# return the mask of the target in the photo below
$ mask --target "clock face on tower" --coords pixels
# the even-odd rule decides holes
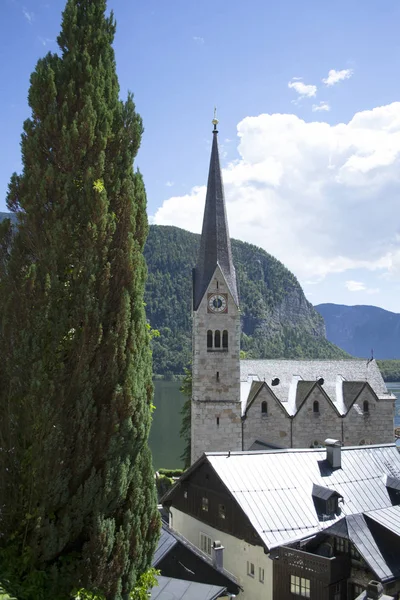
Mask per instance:
[[[210,294],[208,297],[208,311],[216,313],[223,313],[227,312],[227,294]]]

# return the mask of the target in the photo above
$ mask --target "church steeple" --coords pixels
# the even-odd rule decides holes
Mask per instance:
[[[212,146],[205,207],[199,254],[193,278],[193,310],[197,309],[205,293],[217,266],[219,266],[225,278],[227,285],[236,305],[238,305],[238,296],[235,269],[233,265],[231,248],[226,211],[223,184],[219,158],[217,120],[214,113],[213,125],[214,125]]]

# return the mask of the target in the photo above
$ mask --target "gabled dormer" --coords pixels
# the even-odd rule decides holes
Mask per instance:
[[[344,498],[339,493],[334,490],[313,483],[312,494],[314,504],[319,520],[327,520],[335,518],[339,513],[339,500]]]

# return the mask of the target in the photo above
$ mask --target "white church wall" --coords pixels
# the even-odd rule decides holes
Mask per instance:
[[[220,531],[176,509],[171,506],[170,526],[200,549],[200,533],[210,537],[212,543],[218,539],[224,547],[224,568],[235,576],[239,584],[244,590],[239,597],[243,600],[272,600],[273,588],[273,562],[260,546],[254,546],[229,534]],[[254,564],[254,577],[247,573],[251,568]],[[260,582],[260,569],[262,569],[264,582]]]

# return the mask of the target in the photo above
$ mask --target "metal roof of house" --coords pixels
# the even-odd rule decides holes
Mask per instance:
[[[348,515],[324,531],[324,534],[329,534],[348,539],[352,542],[360,554],[381,581],[393,580],[400,577],[400,506],[393,506],[367,512],[362,514]],[[396,538],[389,538],[385,532],[389,532],[397,536],[397,543],[392,540]]]
[[[213,138],[206,197],[200,246],[197,263],[194,271],[193,284],[193,309],[197,310],[218,264],[234,300],[238,306],[238,295],[235,270],[233,263],[226,211],[223,184],[219,158],[217,129],[213,133]]]
[[[312,495],[317,498],[323,500],[327,500],[333,496],[338,496],[338,492],[335,490],[330,489],[320,485],[313,484],[312,491]]]
[[[179,541],[172,534],[167,526],[163,524],[161,531],[160,536],[156,550],[153,556],[152,566],[156,567],[161,561],[176,545]]]
[[[221,596],[227,588],[200,583],[192,582],[160,576],[157,578],[158,582],[158,586],[153,588],[150,595],[151,600],[213,600]]]
[[[388,508],[372,511],[367,514],[368,518],[376,522],[389,531],[400,537],[400,505],[396,505]]]
[[[242,401],[242,413],[244,414],[250,402],[250,387],[245,387],[245,383],[253,381],[265,382],[290,416],[295,414],[317,381],[321,380],[320,385],[332,402],[339,414],[344,415],[352,408],[362,412],[362,408],[358,406],[356,400],[364,385],[368,383],[379,399],[395,400],[395,396],[388,392],[377,364],[375,360],[369,361],[357,359],[329,360],[240,360],[241,371]],[[274,378],[279,378],[279,384],[271,388],[271,383]],[[247,402],[245,396],[247,390]]]
[[[226,584],[229,590],[232,583],[234,590],[240,588],[237,578],[224,568],[216,568],[211,557],[207,556],[202,552],[193,544],[178,532],[174,530],[171,530],[167,524],[163,523],[160,536],[156,550],[153,557],[152,566],[155,567],[159,567],[165,557],[179,544],[186,549],[187,552],[193,554],[206,565],[218,572],[220,576],[225,578],[224,583],[226,579]]]
[[[207,453],[182,476],[181,480],[186,479],[204,460],[210,464],[248,518],[263,542],[268,549],[317,533],[337,521],[344,515],[350,515],[393,506],[383,476],[388,474],[397,478],[400,474],[400,455],[393,443],[378,446],[346,447],[341,449],[341,468],[333,469],[326,459],[326,449],[290,449],[259,452]],[[340,505],[342,515],[333,515],[325,521],[319,520],[312,495],[313,484],[333,489],[345,499]],[[174,492],[174,488],[163,497],[166,504]]]

